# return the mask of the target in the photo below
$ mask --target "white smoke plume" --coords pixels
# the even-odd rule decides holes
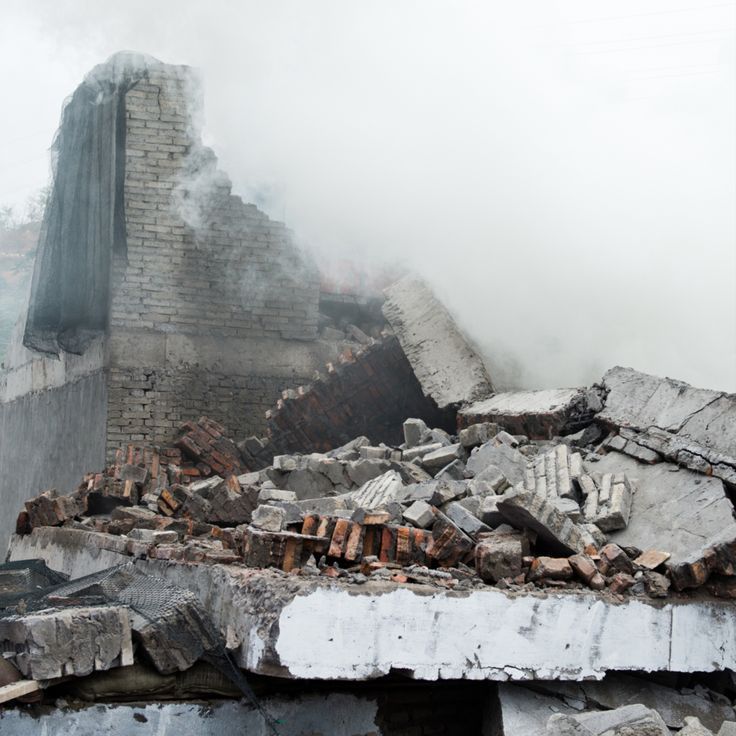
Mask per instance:
[[[736,392],[736,198],[734,2],[672,4],[666,0],[477,2],[331,0],[262,2],[128,0],[124,5],[76,0],[5,2],[0,51],[14,78],[6,116],[23,122],[25,96],[44,97],[46,108],[33,103],[34,115],[54,127],[62,101],[93,65],[124,47],[199,68],[205,88],[205,136],[239,193],[287,224],[310,245],[337,257],[412,268],[427,278],[507,382],[536,387],[590,383],[615,363]],[[0,138],[14,133],[2,120]],[[9,185],[0,173],[0,194]]]

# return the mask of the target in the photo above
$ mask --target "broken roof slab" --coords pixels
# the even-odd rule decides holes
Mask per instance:
[[[610,427],[632,430],[640,436],[632,435],[635,442],[658,452],[671,460],[705,473],[715,475],[736,486],[736,395],[723,392],[696,388],[677,380],[649,375],[630,368],[614,367],[604,375],[602,382],[608,393],[603,410],[596,415],[596,420]]]
[[[383,306],[383,314],[393,329],[405,354],[413,369],[425,395],[432,398],[441,409],[473,401],[490,394],[493,390],[487,370],[481,358],[463,334],[446,308],[423,281],[413,276],[406,276],[385,289],[386,300]]]
[[[630,517],[627,527],[609,534],[609,540],[621,546],[632,546],[641,549],[659,549],[671,553],[667,565],[674,571],[674,583],[680,580],[679,569],[684,576],[692,566],[698,567],[714,547],[728,545],[736,541],[736,523],[732,506],[722,481],[666,462],[649,465],[617,452],[610,452],[596,462],[584,462],[589,473],[625,473],[635,484]]]
[[[592,412],[589,403],[593,398],[586,389],[576,388],[562,388],[538,390],[502,392],[464,407],[457,413],[460,426],[466,426],[482,422],[495,422],[512,434],[522,434],[534,439],[547,439],[576,430],[592,419]]]
[[[462,591],[423,585],[400,585],[372,581],[362,585],[249,569],[234,565],[205,565],[140,560],[136,565],[196,594],[209,611],[215,625],[224,633],[240,667],[255,673],[301,679],[368,680],[397,670],[414,679],[477,679],[504,680],[601,678],[609,670],[704,672],[736,668],[736,624],[731,603],[694,600],[662,604],[587,593],[511,593],[497,589]],[[109,550],[97,556],[81,542],[70,545],[75,530],[45,528],[11,541],[10,560],[41,558],[51,567],[75,577],[108,567],[112,556],[125,563],[131,559]]]

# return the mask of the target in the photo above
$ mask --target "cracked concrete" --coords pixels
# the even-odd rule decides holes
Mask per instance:
[[[661,604],[632,599],[623,602],[591,593],[512,593],[496,590],[450,591],[430,586],[371,582],[361,585],[248,569],[234,565],[203,565],[139,560],[141,568],[195,593],[206,606],[240,666],[254,673],[304,679],[367,680],[398,670],[415,679],[475,679],[506,680],[602,678],[609,670],[707,672],[736,668],[736,628],[730,603],[693,600]],[[110,566],[109,556],[130,559],[109,551],[104,560],[80,544],[70,550],[60,529],[46,528],[11,541],[10,560],[40,558],[56,568],[62,559],[66,573],[74,576]]]
[[[736,486],[736,395],[710,390],[695,388],[683,382],[642,373],[629,368],[615,367],[605,374],[602,382],[608,393],[603,410],[596,415],[597,422],[620,431],[623,436],[641,446],[659,453],[667,459],[708,475],[714,475]]]

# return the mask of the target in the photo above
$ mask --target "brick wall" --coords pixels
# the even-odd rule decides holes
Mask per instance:
[[[207,413],[239,436],[263,430],[263,412],[277,400],[281,390],[295,381],[308,379],[314,366],[308,360],[294,367],[274,369],[272,357],[280,344],[286,353],[295,342],[311,341],[317,338],[319,278],[314,264],[293,245],[288,229],[232,194],[229,179],[219,170],[213,153],[202,146],[195,122],[201,115],[196,81],[188,68],[154,64],[147,77],[127,93],[125,208],[127,235],[127,259],[118,258],[114,264],[110,330],[111,340],[126,336],[127,355],[113,355],[109,361],[108,450],[128,441],[166,442],[179,422]],[[207,360],[197,363],[186,351],[173,354],[165,346],[168,335],[189,335],[192,353],[206,340]],[[233,369],[238,350],[248,352],[247,369]],[[139,353],[138,345],[158,342],[160,350]],[[211,340],[222,338],[214,350]]]
[[[200,417],[205,414],[224,425],[229,431],[239,438],[263,433],[263,415],[284,388],[284,378],[277,377],[228,375],[204,369],[179,367],[175,368],[110,368],[108,375],[108,458],[114,454],[114,449],[130,442],[160,443],[173,436],[175,430],[182,422]]]

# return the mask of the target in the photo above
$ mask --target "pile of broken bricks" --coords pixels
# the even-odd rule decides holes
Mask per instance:
[[[416,418],[403,423],[404,442],[400,446],[374,445],[364,436],[326,453],[278,455],[266,469],[247,472],[237,446],[218,423],[203,418],[183,425],[174,448],[127,448],[105,472],[88,475],[76,491],[64,497],[50,490],[27,502],[17,522],[17,533],[26,534],[42,526],[62,526],[92,533],[98,545],[133,557],[278,568],[289,574],[324,575],[360,584],[372,576],[400,582],[427,582],[448,587],[493,585],[514,590],[541,588],[591,590],[659,598],[694,587],[701,565],[710,565],[709,593],[729,597],[736,595],[729,544],[714,545],[697,560],[672,565],[668,544],[637,545],[620,538],[632,521],[640,473],[631,470],[640,460],[621,455],[623,466],[610,463],[618,435],[606,436],[591,426],[571,435],[541,441],[511,434],[495,422],[470,423],[453,436]]]

